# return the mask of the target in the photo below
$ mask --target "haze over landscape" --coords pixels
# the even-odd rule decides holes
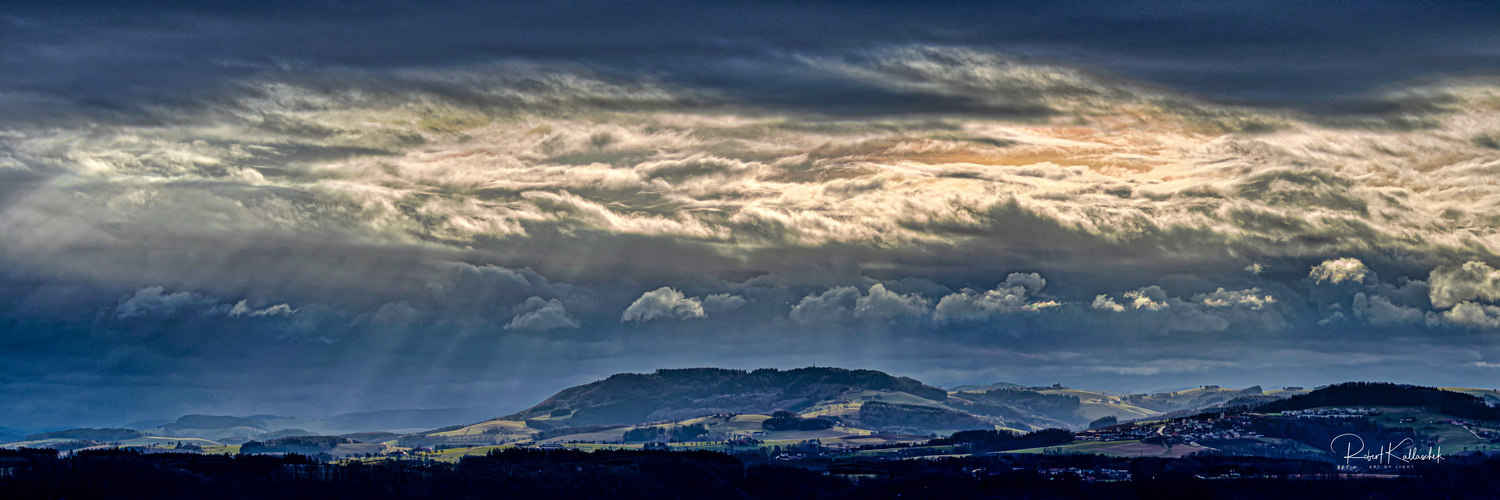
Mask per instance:
[[[1497,11],[1482,3],[1376,3],[1353,22],[1335,5],[1111,2],[1061,6],[1041,1],[929,9],[919,4],[574,2],[543,7],[294,1],[253,10],[232,3],[143,3],[132,8],[57,8],[51,3],[8,2],[0,8],[0,425],[20,433],[77,426],[170,430],[183,414],[252,416],[222,425],[261,432],[308,425],[320,432],[434,428],[511,415],[506,432],[570,411],[616,402],[563,398],[560,391],[618,374],[664,369],[845,367],[887,372],[910,383],[877,379],[925,403],[1036,427],[1082,427],[1104,414],[1128,417],[1111,397],[1224,386],[1217,400],[1156,402],[1143,416],[1220,404],[1253,386],[1309,388],[1351,380],[1494,389],[1500,375],[1500,46]],[[1058,413],[943,389],[1000,382],[1097,390],[1079,395],[1115,413]],[[742,409],[859,412],[838,405],[877,400],[867,379],[854,391],[746,401]],[[709,403],[556,417],[629,424],[725,409]],[[435,414],[365,412],[400,409],[449,409]]]

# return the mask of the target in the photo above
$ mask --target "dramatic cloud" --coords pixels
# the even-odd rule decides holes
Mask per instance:
[[[686,297],[678,290],[668,287],[663,287],[644,294],[625,309],[621,316],[621,322],[644,322],[660,319],[671,319],[682,320],[702,318],[706,315],[701,300]]]
[[[13,52],[0,65],[0,330],[0,400],[0,416],[26,410],[53,394],[95,394],[74,408],[115,408],[108,383],[192,396],[204,412],[242,391],[302,391],[265,397],[323,411],[337,404],[453,406],[495,395],[508,412],[532,400],[516,388],[583,382],[617,371],[714,364],[745,366],[839,363],[934,375],[933,384],[985,377],[1051,384],[1110,374],[1134,390],[1199,383],[1198,376],[1308,384],[1344,377],[1328,360],[1377,368],[1397,360],[1434,384],[1480,380],[1478,360],[1500,357],[1482,338],[1500,327],[1500,147],[1500,82],[1478,78],[1368,91],[1410,75],[1363,59],[1297,67],[1367,75],[1357,86],[1326,75],[1290,85],[1283,61],[1222,60],[1181,30],[1155,30],[1145,45],[1128,30],[1057,30],[1058,12],[1023,17],[957,14],[938,24],[920,7],[873,7],[857,24],[816,5],[802,18],[730,26],[686,22],[644,38],[619,29],[569,37],[468,11],[439,23],[444,7],[404,8],[399,30],[382,23],[364,30],[248,14],[245,27],[203,16],[141,14],[140,23],[91,23],[68,10],[0,13],[0,37]],[[1292,85],[1305,110],[1230,105],[1169,89],[1203,89],[1215,77],[1249,90]],[[1300,37],[1273,36],[1287,53],[1352,54],[1348,47],[1395,47],[1377,30],[1331,49]],[[1419,61],[1469,70],[1476,57],[1468,42]],[[612,21],[588,6],[562,7],[550,18]],[[1425,43],[1360,58],[1398,58],[1437,50]],[[1335,101],[1352,113],[1320,114],[1314,108]],[[685,324],[702,335],[662,335]],[[86,26],[75,36],[51,36],[67,26]],[[617,14],[636,21],[649,6]],[[376,44],[325,44],[330,37]],[[344,387],[363,376],[369,388]]]

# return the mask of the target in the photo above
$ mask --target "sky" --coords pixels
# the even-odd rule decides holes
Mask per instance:
[[[620,373],[703,366],[738,368],[824,366],[878,369],[941,386],[1001,382],[1137,391],[1205,385],[1282,387],[1364,380],[1491,388],[1500,373],[1500,38],[1500,9],[1486,2],[721,2],[309,2],[6,2],[0,9],[0,351],[0,427],[110,426],[189,413],[316,416],[389,408],[472,408],[506,415],[566,387]]]

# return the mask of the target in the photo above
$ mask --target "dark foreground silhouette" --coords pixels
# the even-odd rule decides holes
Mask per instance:
[[[164,453],[146,454],[120,450],[86,451],[58,459],[51,450],[0,450],[0,499],[90,499],[94,498],[189,499],[249,498],[310,499],[426,498],[443,499],[490,498],[714,498],[718,499],[1023,498],[1157,499],[1161,498],[1326,499],[1500,498],[1500,457],[1462,456],[1394,478],[1340,477],[1332,465],[1320,462],[1242,457],[1195,457],[1180,459],[1124,459],[1095,456],[1010,455],[919,460],[826,459],[798,462],[765,461],[757,455],[734,456],[716,452],[523,450],[517,449],[445,463],[413,461],[330,464],[305,456],[218,456]]]

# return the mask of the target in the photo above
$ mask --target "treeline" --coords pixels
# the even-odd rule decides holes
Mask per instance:
[[[313,454],[325,452],[331,450],[340,444],[352,444],[357,442],[350,438],[333,436],[294,436],[292,437],[284,437],[263,441],[250,441],[241,445],[240,452],[248,454],[255,453],[290,453]]]
[[[723,453],[613,450],[594,452],[513,449],[484,456],[468,457],[455,464],[390,461],[341,465],[322,463],[305,456],[210,456],[187,454],[143,454],[125,451],[87,451],[63,458],[38,452],[0,450],[0,497],[8,500],[51,499],[306,499],[329,500],[381,498],[443,499],[464,498],[614,499],[619,498],[717,498],[769,500],[900,498],[1021,498],[1036,499],[1275,498],[1279,500],[1354,498],[1500,498],[1500,457],[1456,456],[1422,475],[1385,479],[1337,478],[1332,464],[1247,457],[1198,456],[1182,459],[1144,458],[1128,459],[1097,456],[1028,454],[922,460],[862,459],[782,464],[750,463]],[[1131,482],[1088,482],[1082,476],[1106,469],[1129,472]],[[1252,479],[1204,480],[1196,476],[1224,476],[1232,473]],[[1294,474],[1331,480],[1291,480]]]
[[[684,426],[675,426],[667,428],[656,426],[631,429],[625,432],[621,438],[626,442],[652,442],[664,440],[671,442],[691,441],[710,432],[702,423]]]
[[[1483,420],[1500,420],[1500,408],[1488,406],[1482,399],[1475,396],[1427,387],[1387,383],[1351,382],[1326,387],[1301,395],[1263,405],[1257,409],[1262,412],[1280,412],[1330,406],[1411,406],[1432,408],[1451,416]]]
[[[1074,440],[1074,434],[1070,431],[1062,429],[1045,429],[1023,434],[1002,430],[978,430],[957,432],[949,437],[930,440],[928,446],[966,445],[974,453],[1015,450],[1053,446],[1069,443]]]
[[[825,418],[817,417],[804,419],[794,412],[786,411],[778,411],[773,413],[773,417],[762,422],[762,428],[773,431],[814,430],[822,430],[831,428],[837,423],[831,418]]]

